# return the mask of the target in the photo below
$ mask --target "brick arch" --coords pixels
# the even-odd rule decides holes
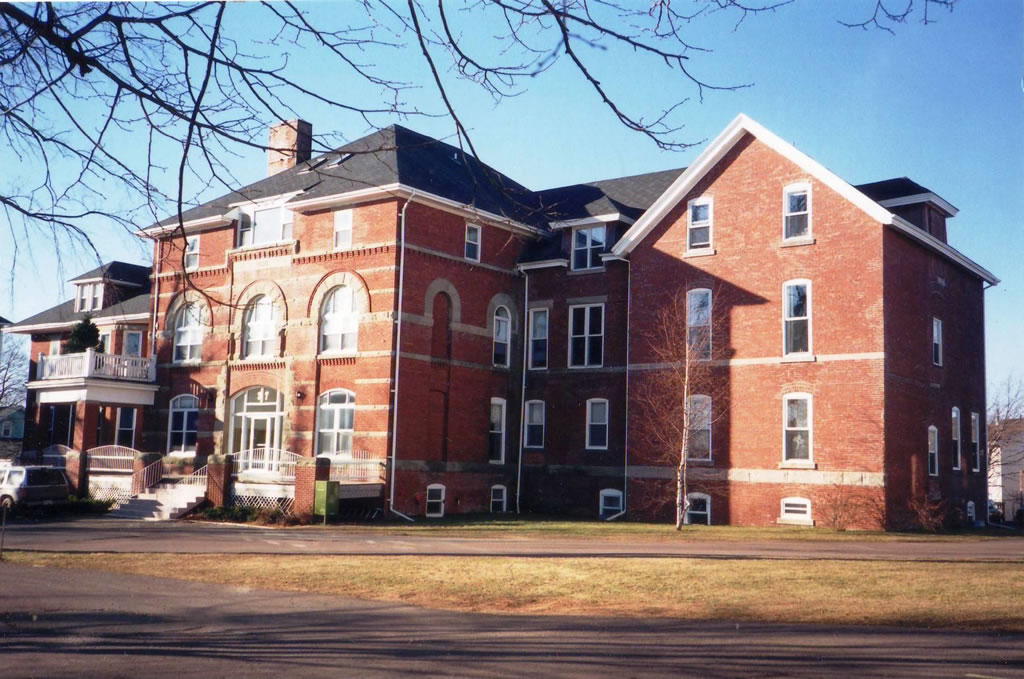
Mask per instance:
[[[499,306],[504,306],[509,311],[510,317],[510,325],[512,334],[518,334],[518,329],[519,311],[514,298],[506,293],[501,292],[494,295],[489,302],[485,324],[489,332],[493,333],[494,314]]]
[[[335,288],[344,285],[352,288],[356,293],[355,297],[361,313],[365,314],[373,311],[368,287],[364,279],[356,273],[342,270],[337,270],[325,274],[315,285],[307,303],[306,317],[316,319],[319,315],[321,306],[326,295]]]
[[[433,319],[433,305],[436,295],[441,292],[446,293],[449,298],[451,305],[451,317],[452,323],[461,323],[461,300],[455,287],[449,280],[442,278],[438,278],[433,280],[426,288],[424,303],[424,315]]]
[[[202,308],[201,319],[202,324],[207,327],[211,327],[214,325],[212,308],[208,299],[200,293],[194,290],[189,289],[180,292],[173,298],[164,315],[163,329],[165,333],[173,331],[176,317],[181,308],[186,304],[197,304]]]
[[[264,295],[271,298],[276,308],[281,311],[280,322],[282,327],[287,324],[289,317],[287,301],[281,288],[276,282],[267,280],[259,280],[251,283],[244,288],[236,298],[236,303],[232,309],[231,327],[237,332],[241,332],[246,309],[251,301],[258,296]]]

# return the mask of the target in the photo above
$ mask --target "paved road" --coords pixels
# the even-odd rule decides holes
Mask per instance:
[[[6,548],[48,551],[111,552],[332,554],[370,555],[417,554],[425,555],[574,556],[690,556],[712,558],[807,558],[966,561],[1024,561],[1024,539],[1014,538],[972,541],[814,541],[774,540],[737,542],[688,540],[652,541],[620,539],[604,540],[510,536],[500,538],[448,537],[436,534],[408,536],[392,535],[342,527],[311,527],[270,529],[197,523],[127,521],[107,518],[91,518],[65,522],[22,523],[8,526]]]
[[[446,612],[336,597],[257,591],[142,576],[36,568],[0,562],[0,677],[246,677],[411,676],[704,677],[824,677],[1024,677],[1024,636],[912,630],[578,617],[505,616]]]

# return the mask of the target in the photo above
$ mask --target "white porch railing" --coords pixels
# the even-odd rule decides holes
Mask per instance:
[[[145,357],[108,354],[97,352],[93,349],[88,349],[84,352],[76,354],[41,356],[37,366],[36,380],[95,377],[144,382],[151,382],[155,380],[156,359]]]
[[[132,472],[134,468],[134,460],[138,451],[124,446],[111,445],[97,447],[87,451],[88,467],[89,472],[99,471]]]
[[[67,446],[59,444],[54,444],[43,449],[40,454],[40,459],[42,464],[62,469],[66,469],[67,454],[77,451]]]
[[[160,482],[163,476],[163,465],[162,460],[157,460],[141,470],[133,472],[131,486],[131,493],[133,497],[138,495]]]
[[[207,486],[207,467],[203,466],[188,476],[178,480],[175,484],[175,487],[184,487],[186,486],[198,489],[200,488],[205,490]]]
[[[240,474],[247,472],[256,472],[265,474],[270,477],[285,480],[293,480],[295,475],[295,465],[300,456],[291,452],[274,448],[245,449],[235,455],[235,473]]]
[[[386,469],[385,460],[378,455],[367,451],[356,450],[348,454],[335,456],[327,455],[327,459],[331,459],[330,480],[346,483],[384,483]]]

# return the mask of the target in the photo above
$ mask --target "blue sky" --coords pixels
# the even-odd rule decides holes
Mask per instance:
[[[897,27],[895,34],[842,27],[836,19],[861,19],[873,2],[797,2],[771,13],[750,17],[736,28],[734,19],[720,16],[686,29],[692,40],[715,51],[693,57],[691,66],[703,79],[719,84],[752,83],[751,87],[729,92],[706,92],[702,103],[694,99],[681,110],[678,139],[692,143],[712,138],[739,112],[746,113],[853,184],[905,175],[938,193],[961,210],[949,224],[949,242],[1003,280],[986,294],[988,379],[991,385],[1011,374],[1024,378],[1024,282],[1022,222],[1024,199],[1024,2],[1001,0],[982,3],[960,3],[953,13],[936,12],[930,26],[916,22]],[[702,147],[680,152],[661,151],[644,137],[623,128],[564,61],[529,83],[524,94],[496,105],[468,84],[454,84],[452,92],[482,159],[533,189],[688,165]],[[66,299],[68,292],[57,273],[52,244],[33,242],[33,257],[20,256],[13,269],[6,231],[0,235],[0,315],[18,320]],[[669,72],[637,63],[627,51],[611,50],[590,54],[601,81],[634,111],[652,113],[675,99],[697,94]],[[146,261],[150,254],[143,244],[112,225],[92,224],[103,259]],[[368,132],[364,123],[334,115],[318,106],[298,107],[317,132],[337,132],[351,139]],[[259,180],[266,166],[260,153],[240,157],[231,167],[241,181]],[[419,118],[400,122],[432,136],[450,137],[453,125],[445,119]],[[425,77],[412,52],[387,65],[414,80]],[[86,256],[64,252],[66,274],[73,275],[96,264]],[[314,11],[344,17],[348,4],[316,4]],[[422,107],[437,107],[428,86],[409,95],[422,98]],[[247,21],[255,9],[233,4],[230,9]],[[325,75],[322,82],[333,89],[346,86]],[[292,55],[293,63],[302,66],[302,55]]]

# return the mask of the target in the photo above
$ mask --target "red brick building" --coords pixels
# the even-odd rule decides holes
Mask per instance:
[[[946,221],[957,209],[905,177],[853,187],[745,116],[739,116],[685,169],[533,192],[449,145],[395,125],[319,158],[309,158],[309,125],[295,122],[274,128],[274,146],[294,148],[294,154],[272,154],[268,178],[143,231],[155,246],[152,274],[112,323],[120,338],[141,322],[138,356],[152,356],[153,379],[128,386],[150,388],[151,401],[137,406],[131,447],[200,463],[233,453],[235,496],[284,497],[293,492],[272,473],[300,458],[326,457],[336,478],[349,482],[343,502],[359,497],[409,516],[515,510],[586,516],[661,515],[673,491],[672,453],[652,446],[637,390],[659,366],[649,343],[651,325],[670,296],[682,291],[695,310],[687,323],[715,328],[709,358],[719,396],[700,402],[712,412],[691,466],[691,521],[752,525],[827,522],[840,505],[858,506],[853,525],[913,523],[915,510],[934,505],[964,517],[985,506],[983,290],[998,280],[946,243]],[[38,444],[57,441],[44,405],[69,402],[68,445],[82,451],[104,440],[92,410],[128,401],[122,379],[83,378],[122,384],[94,396],[67,386],[64,397],[43,377],[33,381],[30,417]],[[60,326],[47,324],[53,309],[7,330],[32,333],[35,357],[81,313],[76,300]],[[107,277],[109,295],[121,290]]]

